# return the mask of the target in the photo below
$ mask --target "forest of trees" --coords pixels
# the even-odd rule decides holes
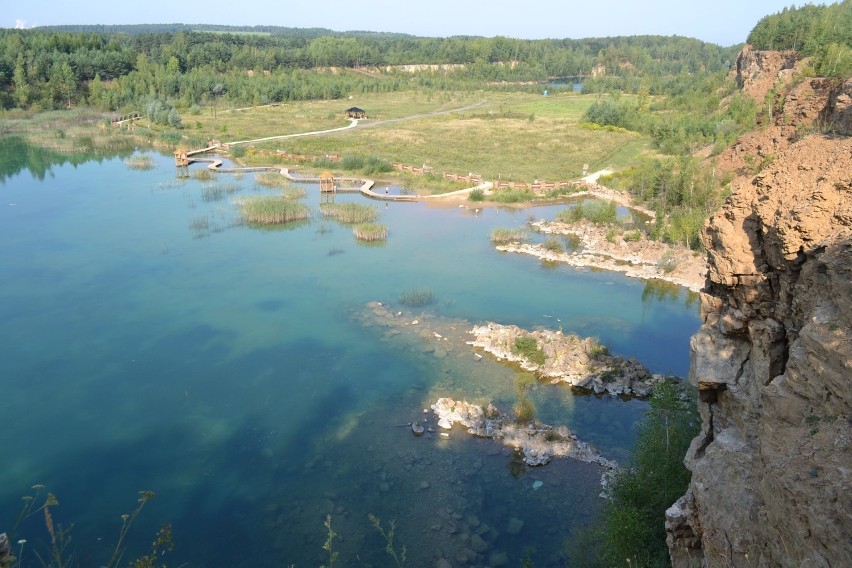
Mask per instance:
[[[760,20],[748,36],[748,43],[757,49],[770,50],[796,50],[804,56],[814,56],[812,67],[815,75],[845,77],[852,75],[852,0],[844,0],[838,3],[826,6],[809,4],[799,7],[786,8],[779,13],[767,16]]]
[[[335,35],[325,30],[295,30],[284,28],[234,33],[193,31],[177,26],[76,26],[65,29],[0,30],[0,108],[50,109],[86,104],[109,111],[143,105],[152,95],[184,108],[206,103],[214,86],[221,83],[228,99],[235,104],[256,104],[305,99],[334,99],[354,92],[391,91],[420,86],[441,89],[469,88],[474,81],[480,89],[483,82],[545,82],[548,78],[587,77],[593,69],[606,69],[607,80],[591,80],[589,88],[634,90],[644,77],[652,94],[666,88],[662,79],[724,70],[729,67],[736,51],[688,38],[653,36],[620,37],[577,40],[521,40],[502,37],[423,38],[396,34],[370,34],[362,31]],[[362,73],[330,73],[327,68],[373,68],[422,63],[464,65],[452,71],[432,76],[385,73],[381,80]]]

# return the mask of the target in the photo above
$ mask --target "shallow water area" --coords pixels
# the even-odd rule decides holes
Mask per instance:
[[[492,228],[524,226],[529,216],[552,216],[550,209],[444,208],[417,203],[376,203],[356,194],[336,195],[336,201],[374,205],[390,233],[386,242],[366,246],[356,241],[350,227],[322,217],[318,186],[305,184],[311,220],[277,229],[243,225],[235,199],[281,191],[255,185],[254,174],[216,174],[208,181],[194,174],[205,165],[191,165],[189,179],[176,179],[172,158],[152,154],[153,170],[131,170],[119,159],[55,166],[40,180],[23,170],[5,177],[0,189],[0,335],[0,412],[6,426],[0,433],[5,465],[0,474],[0,532],[9,528],[30,485],[42,483],[59,498],[54,522],[74,525],[74,543],[82,566],[105,564],[120,528],[120,515],[134,509],[137,490],[156,491],[130,532],[128,558],[145,553],[159,524],[172,522],[176,547],[169,566],[315,566],[327,561],[325,517],[331,515],[341,565],[388,566],[384,540],[367,517],[376,514],[386,529],[395,521],[395,544],[406,545],[410,566],[430,566],[441,556],[456,565],[518,564],[532,546],[536,565],[558,565],[565,539],[600,508],[598,466],[560,459],[538,470],[522,466],[510,451],[490,440],[472,439],[463,430],[414,437],[406,426],[441,395],[512,407],[514,369],[460,346],[435,350],[357,318],[370,301],[380,301],[408,315],[463,335],[468,327],[487,320],[598,336],[612,351],[637,358],[656,372],[687,374],[689,337],[698,324],[695,306],[685,291],[659,288],[615,274],[542,264],[538,259],[496,252],[488,239]],[[572,394],[569,389],[539,383],[532,394],[543,422],[565,424],[612,459],[625,459],[633,442],[632,427],[647,403]],[[33,516],[18,531],[36,548],[47,539],[42,517]],[[419,307],[399,305],[402,291],[429,289],[433,302]],[[39,565],[30,554],[22,566]]]

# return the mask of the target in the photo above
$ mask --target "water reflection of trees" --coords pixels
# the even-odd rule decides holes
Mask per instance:
[[[34,178],[41,180],[52,174],[53,167],[68,164],[75,166],[94,160],[99,161],[119,156],[124,156],[132,154],[132,149],[101,150],[96,153],[91,152],[91,145],[87,144],[81,145],[82,151],[70,153],[62,153],[30,144],[21,136],[0,137],[0,183],[4,183],[6,179],[15,176],[24,171],[29,171]]]
[[[654,302],[675,302],[680,300],[682,292],[686,294],[684,302],[686,307],[691,309],[696,306],[699,298],[697,293],[693,292],[675,284],[662,280],[652,279],[646,281],[642,294],[642,302],[645,307]]]

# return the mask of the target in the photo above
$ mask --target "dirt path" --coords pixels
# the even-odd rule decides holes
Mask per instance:
[[[226,142],[226,146],[242,145],[273,140],[322,135],[353,129],[359,126],[364,127],[372,127],[387,124],[402,122],[430,116],[440,115],[466,111],[479,107],[486,103],[485,99],[478,102],[459,108],[422,113],[399,118],[371,121],[365,124],[360,121],[363,119],[350,119],[350,124],[346,126],[337,128],[299,133],[272,136],[255,139]]]

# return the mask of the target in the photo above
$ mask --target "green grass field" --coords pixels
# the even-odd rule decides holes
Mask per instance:
[[[336,128],[347,124],[342,112],[351,105],[365,109],[369,117],[359,128],[318,136],[276,140],[258,144],[259,148],[319,156],[326,154],[372,156],[418,166],[425,164],[436,170],[465,174],[473,172],[492,180],[501,179],[530,182],[536,179],[556,181],[577,178],[587,163],[592,171],[609,167],[624,167],[649,148],[651,140],[635,133],[585,129],[578,124],[582,116],[595,97],[569,94],[546,97],[527,93],[501,93],[480,91],[471,93],[423,93],[411,92],[365,95],[346,100],[303,102],[235,111],[220,111],[214,124],[211,116],[206,117],[214,128],[201,127],[200,132],[224,141],[239,140]],[[482,106],[463,111],[429,116],[433,112],[465,107],[483,100]],[[263,155],[246,159],[251,163],[263,163]],[[385,123],[380,121],[406,119]]]

